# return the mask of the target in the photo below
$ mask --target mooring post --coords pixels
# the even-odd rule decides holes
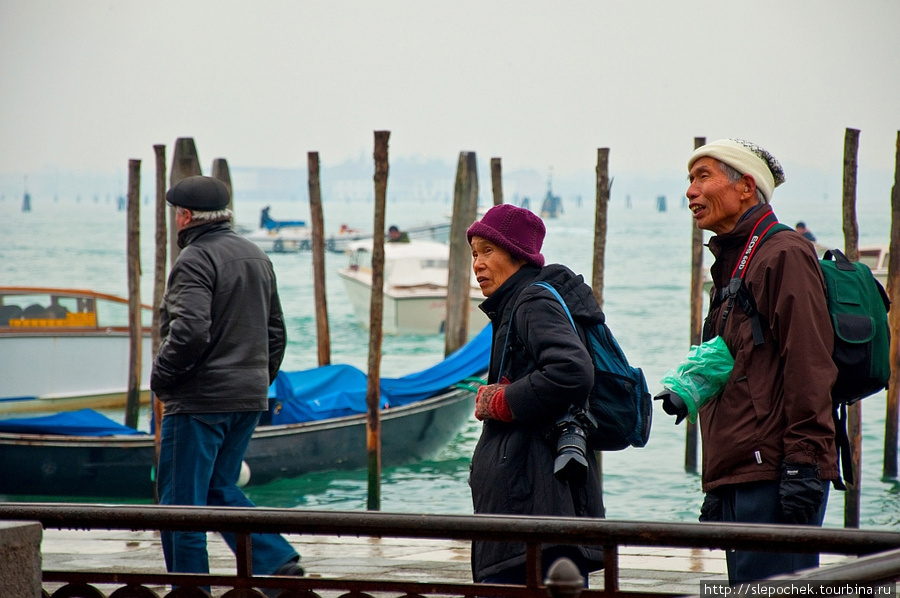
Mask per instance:
[[[888,295],[894,308],[889,311],[889,326],[891,335],[890,352],[891,373],[887,392],[883,477],[888,478],[898,478],[898,410],[898,402],[900,387],[900,333],[900,131],[898,131],[895,152],[895,176],[891,194],[891,211],[892,215],[887,286]]]
[[[602,310],[603,304],[603,297],[606,241],[608,225],[608,206],[610,198],[609,161],[609,148],[598,148],[597,153],[595,225],[593,252],[592,290]],[[596,450],[594,454],[598,464],[600,490],[602,496],[603,484],[602,452]]]
[[[330,364],[330,335],[327,314],[327,306],[325,276],[325,253],[324,222],[320,182],[320,166],[318,152],[308,152],[308,184],[310,207],[310,217],[312,230],[311,241],[317,337],[318,355],[318,365],[322,366]]]
[[[230,170],[226,159],[220,157],[213,160],[211,172],[212,177],[222,182],[227,187],[229,194],[229,201],[227,207],[227,209],[234,211],[234,198],[230,175]],[[235,222],[233,218],[230,226],[235,227]]]
[[[151,329],[151,345],[152,355],[155,359],[161,342],[159,309],[164,295],[167,275],[166,266],[167,255],[166,192],[166,166],[165,145],[161,144],[154,145],[156,169],[155,228],[155,256],[153,286],[154,290]],[[153,412],[155,457],[154,463],[157,463],[161,444],[161,429],[163,414],[163,407],[161,402],[156,398],[155,393],[151,393],[151,403]],[[158,504],[159,497],[154,483],[154,501]]]
[[[175,143],[170,180],[170,188],[189,176],[201,175],[202,173],[196,148],[193,138],[178,138]],[[169,207],[169,254],[173,264],[180,251],[177,242],[177,228],[175,220],[175,207]]]
[[[698,345],[702,343],[703,269],[703,231],[691,219],[692,232],[691,249],[692,253],[690,299],[690,345]],[[698,472],[698,432],[696,423],[686,421],[686,429],[684,467],[687,472],[694,473]],[[706,137],[694,137],[694,150],[706,144]]]
[[[490,162],[492,183],[493,205],[499,205],[504,203],[502,184],[502,166],[500,157],[493,157]]]
[[[477,217],[478,186],[476,152],[460,152],[458,162],[449,240],[448,284],[444,330],[445,336],[445,356],[449,355],[464,345],[468,339],[470,295],[470,284],[472,268],[471,254],[465,232]]]
[[[141,274],[140,257],[140,160],[131,159],[128,165],[128,172],[127,255],[128,294],[130,347],[129,352],[129,368],[127,398],[124,424],[137,430],[140,404],[142,353],[143,336],[140,283]]]
[[[368,493],[367,506],[368,510],[380,510],[381,438],[380,405],[380,366],[383,329],[384,244],[386,193],[389,168],[388,151],[389,131],[375,131],[375,143],[374,154],[375,170],[374,177],[375,199],[373,233],[372,271],[367,390],[367,440],[368,462]]]
[[[856,216],[856,200],[859,130],[847,128],[845,132],[843,182],[843,215],[844,253],[850,261],[857,261],[859,257],[858,248],[858,226]],[[853,478],[853,483],[848,483],[845,495],[844,526],[850,528],[858,528],[860,520],[861,462],[862,441],[861,436],[861,400],[847,407],[847,430],[850,443]]]

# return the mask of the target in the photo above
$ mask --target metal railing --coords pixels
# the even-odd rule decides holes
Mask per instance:
[[[68,598],[103,596],[88,589],[78,593],[87,584],[123,584],[112,596],[119,598],[156,596],[143,586],[154,584],[181,586],[223,586],[235,589],[227,596],[258,596],[251,588],[286,588],[296,593],[285,596],[314,596],[308,592],[338,590],[357,597],[370,592],[391,592],[407,596],[439,595],[536,597],[548,595],[541,578],[540,548],[541,544],[573,544],[596,545],[604,547],[604,589],[582,591],[581,596],[661,596],[665,594],[625,592],[619,590],[619,547],[626,546],[757,550],[775,552],[816,552],[850,555],[886,554],[841,565],[843,578],[877,580],[900,579],[900,532],[786,526],[766,526],[746,524],[709,524],[623,521],[575,518],[471,515],[419,515],[376,512],[307,511],[292,509],[252,508],[213,508],[178,506],[15,503],[0,503],[0,520],[37,521],[46,529],[103,530],[156,530],[236,533],[236,575],[223,575],[74,571],[43,571],[43,583],[68,583],[68,593],[57,594]],[[308,577],[290,578],[254,575],[252,570],[250,532],[313,536],[350,536],[518,542],[526,545],[528,581],[526,587],[420,581],[349,580]],[[205,596],[182,587],[166,596]],[[825,576],[826,568],[811,573]]]

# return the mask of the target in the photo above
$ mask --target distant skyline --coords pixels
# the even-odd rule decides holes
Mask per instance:
[[[215,157],[224,157],[234,167],[305,168],[307,151],[318,151],[324,166],[371,156],[374,130],[391,130],[390,156],[455,163],[459,151],[475,151],[481,160],[501,156],[505,172],[528,169],[563,177],[594,169],[597,147],[609,147],[611,172],[682,178],[694,136],[747,138],[767,148],[784,163],[812,170],[840,172],[845,127],[860,128],[860,169],[892,174],[900,119],[900,2],[817,0],[733,2],[688,0],[683,2],[576,0],[560,3],[463,0],[450,3],[408,1],[315,3],[262,1],[58,2],[51,0],[0,0],[0,174],[13,178],[46,171],[124,173],[130,158],[142,159],[145,174],[152,171],[154,144],[166,144],[169,162],[176,137],[194,137],[205,173]]]

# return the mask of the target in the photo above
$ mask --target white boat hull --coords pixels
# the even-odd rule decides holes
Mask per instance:
[[[34,287],[0,287],[0,414],[46,412],[85,408],[116,408],[126,405],[130,371],[129,302],[123,298],[87,290]],[[152,310],[144,304],[141,310],[142,332],[140,377],[141,401],[145,403],[150,399],[149,383],[152,358],[150,329]]]
[[[5,336],[0,344],[0,361],[3,365],[3,379],[0,388],[0,414],[23,412],[54,411],[87,407],[97,408],[121,406],[125,404],[128,381],[130,342],[127,333],[88,333],[75,335]],[[151,365],[151,338],[145,334],[142,345],[141,386],[145,402],[149,397],[149,381]]]
[[[398,293],[387,291],[383,293],[383,316],[382,329],[384,334],[414,334],[433,335],[443,333],[446,315],[446,289],[442,289],[435,291],[421,291],[411,290]],[[369,283],[348,272],[339,271],[353,307],[355,316],[365,328],[369,328],[370,316],[371,287]],[[468,337],[472,338],[480,332],[488,322],[487,316],[477,307],[485,298],[480,296],[470,296],[469,307]]]

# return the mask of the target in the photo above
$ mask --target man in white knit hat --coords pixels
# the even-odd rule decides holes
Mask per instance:
[[[736,362],[723,392],[699,411],[703,448],[702,487],[706,494],[700,520],[752,523],[822,525],[828,493],[828,480],[839,479],[830,393],[838,372],[832,360],[833,332],[825,300],[824,283],[813,246],[797,232],[778,225],[770,203],[774,191],[785,179],[781,166],[773,156],[753,143],[725,138],[697,148],[688,161],[690,185],[686,193],[696,226],[715,233],[708,245],[716,260],[711,269],[714,285],[704,331],[704,341],[722,335]],[[818,555],[729,551],[726,556],[731,583],[757,580],[818,565]],[[765,237],[771,227],[777,226],[780,233]],[[741,278],[740,285],[728,285],[736,277]]]

